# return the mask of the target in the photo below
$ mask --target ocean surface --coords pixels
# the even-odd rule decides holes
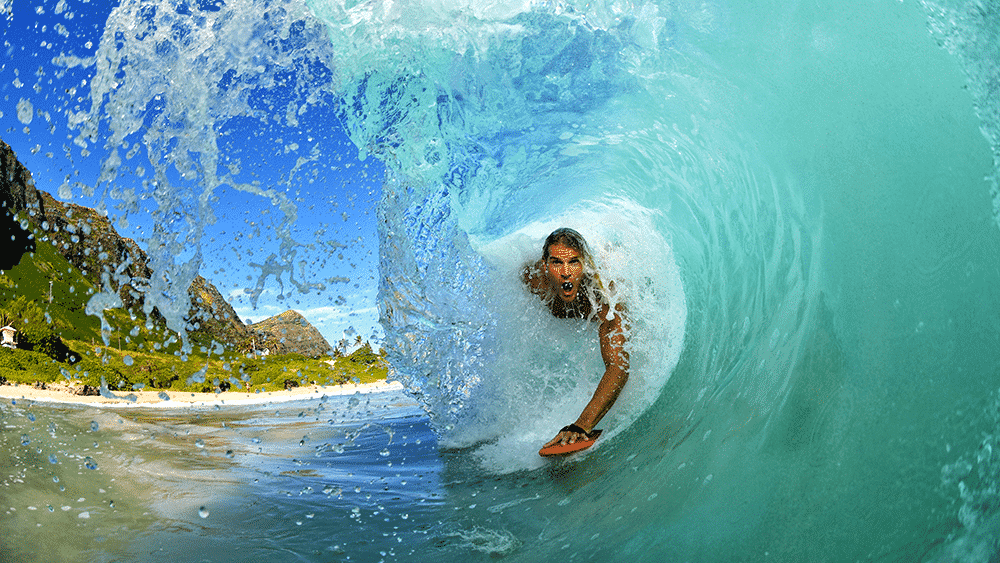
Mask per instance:
[[[182,410],[105,409],[28,404],[1,405],[0,559],[14,561],[742,561],[996,561],[1000,553],[1000,155],[1000,2],[956,0],[545,2],[235,0],[223,3],[124,2],[109,15],[95,61],[63,61],[70,69],[94,67],[88,95],[101,102],[75,120],[82,137],[102,135],[113,147],[139,136],[164,169],[200,170],[203,191],[186,195],[208,206],[220,151],[211,133],[219,122],[257,116],[261,92],[279,81],[296,94],[267,110],[293,123],[309,103],[328,99],[361,156],[379,159],[388,171],[378,205],[380,319],[396,378],[408,392],[297,403]],[[543,236],[559,225],[578,229],[594,249],[597,269],[630,311],[632,372],[627,389],[603,423],[604,438],[587,453],[557,462],[540,459],[536,447],[577,416],[603,369],[593,324],[552,319],[518,282],[520,268],[539,254]]]
[[[379,552],[408,554],[427,541],[408,515],[442,506],[441,466],[434,437],[415,402],[397,390],[367,394],[339,395],[310,400],[191,406],[138,406],[126,403],[99,407],[5,399],[1,439],[7,460],[3,473],[4,528],[3,561],[246,561],[379,560]]]

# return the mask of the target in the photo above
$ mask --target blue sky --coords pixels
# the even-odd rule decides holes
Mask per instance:
[[[303,94],[278,86],[256,89],[251,97],[255,115],[222,119],[210,127],[220,152],[220,168],[229,171],[231,182],[223,181],[213,193],[210,206],[216,222],[201,221],[202,235],[188,238],[174,253],[179,262],[201,253],[200,273],[216,285],[245,321],[258,321],[288,309],[299,310],[333,345],[344,336],[378,337],[376,301],[378,262],[375,209],[384,173],[382,165],[370,158],[361,162],[336,117],[335,97],[318,95],[292,122],[275,115],[261,115],[271,108],[280,113],[282,99]],[[10,7],[11,17],[0,15],[4,25],[0,71],[0,137],[9,144],[32,173],[38,188],[66,201],[106,210],[121,234],[136,239],[143,247],[171,214],[156,194],[156,180],[140,133],[127,137],[120,151],[123,161],[113,182],[99,182],[102,161],[110,154],[105,142],[109,125],[102,121],[97,139],[84,148],[75,142],[80,130],[68,123],[72,114],[90,110],[90,83],[95,75],[92,63],[69,68],[53,61],[59,56],[92,57],[100,44],[108,13],[116,6],[102,1],[64,0],[25,2],[0,0],[0,14]],[[181,207],[193,205],[204,184],[171,168],[167,175]],[[294,269],[260,279],[269,264],[294,255]],[[297,220],[288,222],[276,201],[293,203]],[[146,127],[161,109],[152,101],[146,109]],[[252,183],[272,197],[250,194],[244,187]],[[260,290],[255,307],[247,291]]]

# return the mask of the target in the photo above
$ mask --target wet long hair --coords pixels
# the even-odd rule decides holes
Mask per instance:
[[[552,232],[546,239],[543,246],[543,254],[542,259],[545,263],[550,256],[549,249],[553,244],[560,244],[568,247],[581,253],[583,260],[585,266],[592,268],[593,262],[589,248],[585,240],[581,234],[571,228],[563,227]]]

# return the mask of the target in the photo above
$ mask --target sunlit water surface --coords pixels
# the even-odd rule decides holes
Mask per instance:
[[[376,560],[379,552],[407,554],[427,542],[426,516],[439,510],[444,497],[436,441],[415,401],[396,391],[299,401],[194,407],[154,408],[131,405],[98,408],[14,400],[1,406],[4,425],[0,439],[10,456],[4,472],[4,561],[118,560],[123,561],[305,561],[350,555],[352,560]]]

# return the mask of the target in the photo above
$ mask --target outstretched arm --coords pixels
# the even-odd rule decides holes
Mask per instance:
[[[627,321],[624,317],[624,308],[620,304],[615,310],[614,318],[608,320],[609,311],[606,307],[601,316],[603,320],[599,329],[599,340],[605,367],[605,372],[592,397],[575,423],[575,425],[590,433],[615,403],[628,379],[629,355],[625,349]],[[544,446],[559,443],[572,443],[585,438],[583,434],[570,430],[561,431],[556,437]]]

